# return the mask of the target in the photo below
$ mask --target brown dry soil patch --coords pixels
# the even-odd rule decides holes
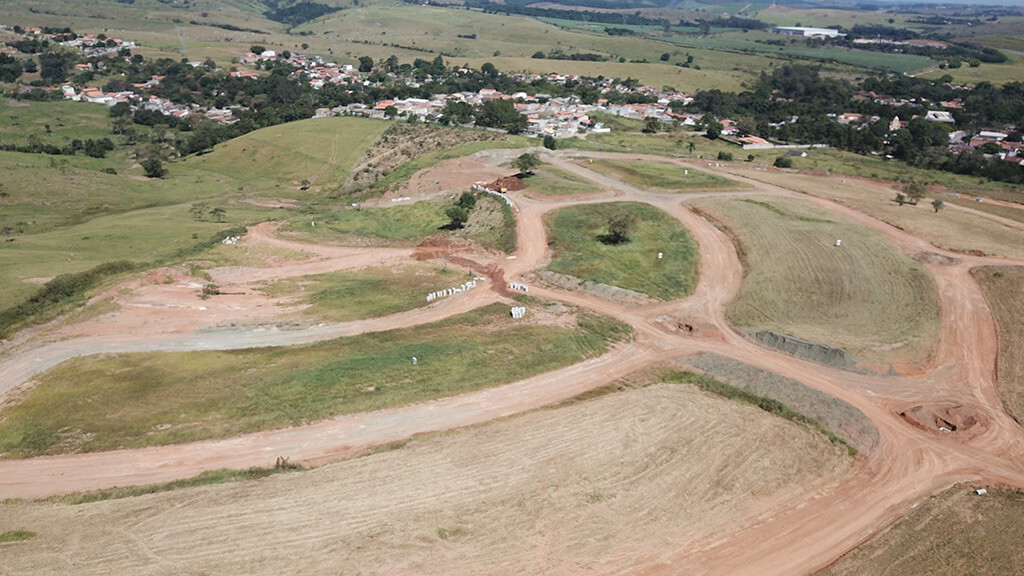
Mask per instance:
[[[1024,574],[1024,535],[1021,531],[1021,519],[1024,515],[1024,495],[1019,491],[988,487],[986,495],[976,495],[970,486],[957,485],[931,498],[888,530],[859,548],[821,575],[826,576],[872,576],[877,575],[900,576],[961,576],[971,574],[991,576],[1013,576]]]
[[[114,566],[121,573],[174,574],[189,572],[264,574],[405,574],[622,573],[698,538],[725,536],[747,517],[771,507],[771,503],[844,476],[851,465],[842,450],[808,429],[745,406],[706,394],[688,385],[652,385],[554,409],[541,410],[468,429],[411,441],[401,449],[333,464],[300,474],[279,475],[261,480],[73,506],[50,503],[0,504],[3,525],[38,532],[36,539],[3,549],[5,573],[62,574],[108,574]]]
[[[991,309],[997,326],[999,346],[997,366],[1000,398],[1009,413],[1019,421],[1024,417],[1024,321],[1024,267],[982,267],[973,270],[973,276],[980,286]]]

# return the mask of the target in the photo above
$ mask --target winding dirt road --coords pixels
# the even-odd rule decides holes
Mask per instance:
[[[977,265],[1022,263],[947,252],[839,203],[811,197],[733,173],[729,176],[752,185],[737,194],[782,195],[810,202],[881,233],[908,255],[934,254],[940,257],[921,260],[934,276],[940,300],[942,324],[939,351],[932,364],[910,378],[854,374],[813,364],[748,342],[725,322],[724,307],[738,292],[744,273],[730,238],[685,205],[694,195],[661,194],[640,190],[587,169],[565,154],[546,154],[548,162],[598,183],[607,191],[581,200],[539,200],[512,193],[518,208],[519,248],[514,258],[478,262],[500,270],[506,280],[517,280],[545,263],[547,252],[542,215],[567,204],[624,200],[649,203],[671,214],[686,226],[700,246],[699,283],[691,297],[639,306],[623,306],[585,294],[531,286],[531,294],[597,311],[631,324],[636,337],[601,357],[501,387],[404,407],[336,418],[305,427],[263,432],[221,440],[137,450],[0,461],[0,498],[31,498],[118,485],[151,483],[192,476],[209,468],[267,466],[279,455],[301,462],[322,462],[350,456],[371,447],[418,434],[474,424],[567,399],[647,367],[703,352],[724,355],[809,385],[860,409],[880,432],[877,444],[863,449],[851,473],[840,481],[783,499],[757,516],[732,519],[743,528],[725,538],[707,539],[666,550],[635,570],[646,574],[799,574],[816,572],[894,522],[927,497],[960,481],[982,481],[1024,488],[1024,431],[999,405],[995,367],[997,344],[995,326],[983,295],[969,273]],[[13,388],[30,382],[33,376],[71,357],[102,352],[221,349],[290,344],[413,325],[445,318],[503,298],[504,285],[473,291],[404,313],[365,321],[284,329],[264,325],[244,328],[202,326],[197,330],[162,332],[151,326],[116,335],[73,337],[5,352],[0,370],[0,399]],[[242,242],[263,242],[311,254],[308,260],[268,269],[231,268],[213,272],[216,279],[242,286],[249,282],[371,265],[408,263],[413,251],[310,246],[278,238],[269,226],[251,232]],[[967,438],[926,432],[909,424],[898,414],[915,406],[969,406],[987,422],[982,432]],[[694,333],[668,331],[658,319],[667,316],[699,327]],[[700,161],[675,160],[681,165],[706,170]],[[638,155],[591,154],[633,160]]]

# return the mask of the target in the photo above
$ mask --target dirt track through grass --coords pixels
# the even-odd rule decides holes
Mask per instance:
[[[724,224],[737,239],[747,273],[737,299],[726,309],[729,321],[740,327],[770,330],[844,349],[862,361],[873,363],[921,363],[932,353],[938,334],[938,302],[934,283],[923,266],[898,251],[879,234],[799,201],[779,198],[701,199],[693,204]],[[837,238],[843,243],[835,247]]]
[[[193,565],[218,573],[277,574],[283,573],[532,574],[597,570],[605,574],[628,571],[648,556],[706,535],[725,533],[776,498],[845,473],[851,461],[819,434],[751,407],[716,398],[687,385],[652,385],[553,410],[541,410],[470,429],[414,440],[401,449],[346,461],[299,474],[279,475],[255,482],[229,484],[77,506],[0,504],[0,515],[13,525],[40,533],[34,541],[4,550],[5,569],[15,573],[66,574],[66,558],[74,558],[76,574],[100,574],[116,566],[120,571],[171,574]]]

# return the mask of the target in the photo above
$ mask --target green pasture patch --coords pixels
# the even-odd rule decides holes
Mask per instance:
[[[368,241],[381,244],[414,245],[427,236],[441,232],[441,227],[451,222],[444,213],[445,203],[423,201],[410,204],[401,204],[384,207],[347,206],[331,212],[293,220],[285,230],[298,234],[299,239],[314,241],[326,241],[347,244],[364,244]]]
[[[186,166],[193,172],[224,180],[234,187],[242,186],[263,196],[302,198],[311,197],[322,187],[334,188],[342,183],[361,156],[390,125],[386,122],[358,118],[333,117],[303,120],[269,127],[249,133],[219,145],[210,153],[183,159],[179,164]],[[303,181],[308,181],[309,190],[301,190]]]
[[[342,272],[277,281],[268,285],[264,290],[271,295],[297,297],[300,303],[310,304],[303,312],[324,321],[341,322],[390,315],[427,304],[426,295],[445,288],[456,287],[472,278],[460,270],[444,270],[423,265],[415,265],[396,269],[379,267],[350,272]]]
[[[29,143],[30,137],[42,144],[63,147],[69,145],[74,140],[110,138],[114,142],[118,137],[113,133],[109,107],[97,104],[68,101],[39,101],[17,100],[0,97],[0,125],[5,126],[0,136],[0,144],[10,144],[25,145]]]
[[[35,532],[23,530],[13,530],[0,533],[0,543],[19,542],[29,540],[37,536]]]
[[[923,73],[919,77],[936,80],[946,75],[951,76],[956,84],[975,85],[981,82],[988,82],[999,87],[1010,82],[1024,82],[1024,56],[1010,52],[1004,52],[1009,59],[1003,63],[983,63],[977,67],[971,67],[965,64],[958,68],[933,69]]]
[[[616,202],[563,208],[546,216],[545,221],[550,245],[554,252],[551,264],[547,268],[551,271],[639,292],[661,299],[679,298],[692,293],[697,277],[697,246],[685,228],[677,221],[662,211],[645,204],[626,202]],[[602,237],[608,234],[609,217],[625,213],[635,218],[635,228],[628,236],[628,240],[618,244],[602,243]],[[658,252],[663,253],[663,259],[658,259]]]
[[[536,194],[544,196],[569,196],[594,194],[603,191],[600,187],[580,176],[548,165],[543,165],[534,170],[534,173],[523,180],[527,187],[527,193]]]
[[[769,55],[781,58],[796,58],[834,63],[861,68],[885,70],[902,73],[925,69],[938,63],[926,56],[907,54],[898,54],[824,46],[816,47],[808,46],[801,42],[781,46],[754,42],[751,34],[746,34],[742,37],[726,35],[703,37],[674,37],[664,38],[666,42],[689,48],[703,48],[724,53],[736,52]],[[791,38],[778,35],[771,35],[777,38]]]
[[[737,296],[726,312],[728,320],[738,326],[751,329],[765,329],[844,349],[865,362],[925,362],[937,343],[939,320],[938,300],[933,280],[925,268],[901,252],[879,233],[797,200],[777,198],[719,199],[699,199],[694,206],[723,224],[735,240],[745,267],[744,281]]]
[[[575,327],[530,324],[511,320],[506,305],[496,304],[435,323],[293,347],[177,353],[144,353],[91,356],[73,359],[38,377],[38,384],[0,411],[0,452],[11,458],[67,452],[85,452],[180,443],[302,424],[342,414],[375,410],[458,394],[515,381],[572,364],[603,353],[611,343],[628,334],[628,327],[606,318],[580,313]]]
[[[726,188],[741,188],[746,186],[734,181],[708,173],[666,162],[603,160],[585,164],[586,167],[602,174],[614,176],[637,188],[681,192]]]
[[[204,249],[212,246],[208,241],[214,234],[261,218],[266,210],[242,205],[226,207],[223,223],[211,220],[197,221],[190,212],[190,204],[135,210],[129,213],[97,217],[75,226],[70,226],[39,234],[14,236],[14,241],[0,244],[0,284],[4,289],[0,296],[0,309],[16,304],[38,289],[39,279],[49,279],[59,274],[80,272],[103,263],[124,260],[135,262],[160,262],[169,258],[194,256],[196,246],[201,244]]]

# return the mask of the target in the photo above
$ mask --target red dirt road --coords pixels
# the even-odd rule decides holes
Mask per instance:
[[[648,564],[634,570],[647,574],[804,574],[821,569],[898,519],[928,496],[960,481],[980,481],[1024,488],[1024,430],[1002,410],[996,391],[996,331],[987,303],[969,273],[973,266],[1019,262],[949,253],[839,203],[817,199],[740,176],[754,187],[741,194],[785,195],[811,202],[881,233],[908,255],[930,253],[945,257],[924,261],[936,279],[942,318],[940,350],[933,363],[912,377],[870,376],[826,368],[750,343],[729,327],[722,312],[739,288],[744,273],[733,245],[723,233],[685,206],[691,195],[657,194],[637,189],[584,168],[561,154],[547,154],[548,161],[600,184],[608,193],[571,201],[540,201],[512,193],[518,208],[519,249],[512,259],[495,258],[479,263],[502,270],[505,279],[516,280],[544,263],[547,253],[541,215],[563,205],[616,199],[650,203],[675,216],[688,228],[700,247],[700,280],[694,294],[682,300],[627,307],[584,294],[531,286],[530,294],[599,311],[632,325],[636,338],[602,357],[506,386],[400,408],[336,418],[305,427],[265,432],[216,441],[139,450],[0,461],[0,498],[30,498],[117,485],[151,483],[192,476],[208,468],[268,466],[280,455],[301,462],[319,462],[346,457],[377,445],[423,433],[477,423],[556,402],[600,386],[644,368],[700,352],[714,352],[804,383],[859,408],[880,432],[878,444],[863,451],[850,475],[831,485],[811,487],[754,517],[740,516],[732,519],[741,529],[727,537],[710,538],[651,553]],[[149,317],[149,324],[113,323],[129,327],[118,334],[78,326],[66,329],[60,336],[77,336],[46,344],[28,344],[4,353],[0,373],[0,397],[41,371],[75,355],[134,350],[187,350],[282,345],[411,325],[447,317],[502,298],[493,285],[396,316],[349,323],[282,329],[267,324],[273,316],[253,315],[259,325],[236,328],[215,324],[161,331],[159,316]],[[226,269],[214,272],[215,279],[232,285],[340,269],[409,262],[412,251],[306,246],[280,239],[267,227],[254,229],[243,242],[265,242],[313,254],[310,259],[265,269]],[[912,406],[947,406],[966,405],[982,416],[986,426],[972,437],[923,431],[898,416]],[[419,174],[417,184],[437,179],[439,189],[454,190],[483,178],[480,159],[462,159],[474,168],[462,182],[457,171]],[[669,316],[700,328],[691,334],[668,331],[657,318]],[[700,162],[677,161],[682,165],[706,169]],[[602,155],[636,160],[637,155]],[[494,177],[506,171],[490,165]],[[236,317],[246,320],[244,306]],[[111,319],[91,321],[97,326]]]

